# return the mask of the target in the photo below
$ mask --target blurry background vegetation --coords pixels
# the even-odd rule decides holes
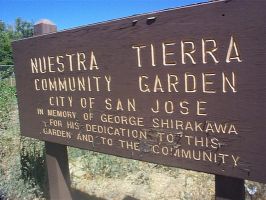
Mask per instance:
[[[0,20],[0,199],[32,199],[45,197],[46,191],[46,175],[44,157],[43,146],[42,142],[26,138],[20,136],[17,107],[16,93],[14,75],[13,59],[12,54],[11,41],[33,36],[33,22],[28,22],[20,18],[17,18],[13,26],[7,24]]]

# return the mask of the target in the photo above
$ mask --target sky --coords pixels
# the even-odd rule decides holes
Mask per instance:
[[[109,20],[130,16],[136,14],[141,14],[165,9],[183,6],[208,1],[206,0],[75,0],[5,0],[0,0],[0,20],[1,20],[8,24],[13,25],[16,18],[19,17],[25,20],[35,23],[41,19],[48,19],[57,24],[58,30],[62,30]]]

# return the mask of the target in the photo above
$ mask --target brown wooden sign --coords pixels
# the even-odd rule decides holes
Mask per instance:
[[[265,24],[266,14],[266,1],[234,0],[202,4],[107,22],[13,42],[21,128],[22,135],[52,142],[129,158],[211,173],[253,180],[266,183],[266,124],[265,120],[266,84],[266,28]]]

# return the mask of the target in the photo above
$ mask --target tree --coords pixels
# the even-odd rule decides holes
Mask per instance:
[[[0,20],[0,32],[4,31],[5,29],[5,23],[4,22]]]
[[[11,41],[10,34],[8,32],[4,31],[0,31],[0,65],[9,65],[13,64],[12,58]]]
[[[0,65],[9,65],[13,64],[12,56],[11,41],[14,40],[29,37],[33,35],[33,23],[25,21],[20,18],[15,19],[15,24],[14,28],[11,26],[6,24],[2,21],[0,19]]]
[[[13,65],[13,60],[11,44],[12,41],[15,40],[32,36],[33,34],[33,23],[28,22],[21,19],[22,18],[17,18],[15,21],[15,26],[13,27],[7,24],[0,20],[0,66],[1,64],[0,68],[0,77],[5,77],[9,75],[13,72],[13,67],[7,65]]]
[[[15,22],[15,32],[20,38],[24,38],[31,37],[33,34],[33,23],[28,22],[21,19],[22,18],[17,18]]]

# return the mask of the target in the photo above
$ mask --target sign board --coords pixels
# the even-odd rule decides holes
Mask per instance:
[[[233,0],[207,3],[111,21],[17,41],[13,43],[21,129],[22,135],[43,140],[123,157],[210,173],[266,182],[266,116],[265,111],[266,77],[266,47],[265,43],[266,35],[266,1]]]

